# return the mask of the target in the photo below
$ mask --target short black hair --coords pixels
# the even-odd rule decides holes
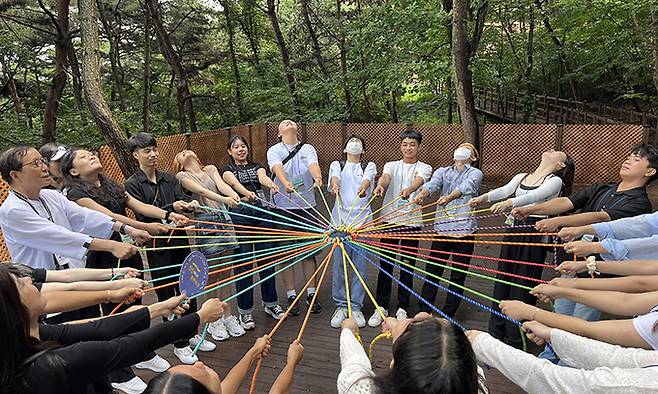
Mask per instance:
[[[155,138],[151,133],[140,132],[129,138],[127,142],[127,146],[130,151],[133,152],[138,149],[141,149],[149,147],[157,147],[157,143]]]
[[[52,142],[51,143],[47,143],[40,147],[38,151],[41,154],[43,158],[50,162],[51,157],[53,157],[54,153],[58,151],[60,144],[59,144]]]
[[[404,140],[406,138],[414,139],[419,143],[417,144],[421,144],[422,140],[422,135],[420,132],[413,130],[404,130],[400,135],[400,141]]]
[[[647,159],[649,163],[648,167],[656,170],[656,174],[655,174],[649,179],[648,183],[650,183],[657,179],[658,179],[658,148],[652,145],[643,143],[635,145],[632,149],[631,153]]]
[[[150,380],[148,385],[143,394],[210,394],[210,391],[201,383],[189,375],[183,374],[173,374],[169,371],[164,371]]]
[[[16,145],[18,146],[11,147],[7,149],[0,154],[0,175],[8,184],[12,184],[13,180],[10,174],[11,171],[19,171],[23,168],[22,159],[27,153],[29,149],[35,149],[31,146],[27,145]]]

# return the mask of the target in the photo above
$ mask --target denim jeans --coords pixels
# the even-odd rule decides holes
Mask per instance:
[[[337,247],[333,253],[332,259],[333,267],[332,294],[333,299],[337,307],[342,308],[347,308],[348,303],[345,286],[345,276],[343,268],[342,251]],[[356,274],[354,273],[349,260],[346,260],[349,284],[351,309],[357,311],[362,309],[365,295],[364,288]],[[367,266],[367,262],[363,252],[359,253],[352,249],[348,254],[362,278],[365,280]]]
[[[582,319],[582,320],[593,321],[599,320],[601,313],[600,311],[586,305],[578,303],[566,298],[560,298],[554,301],[554,312],[562,315],[576,317]],[[555,364],[563,365],[558,357],[551,347],[547,346],[545,348],[538,356],[540,358],[546,359]]]

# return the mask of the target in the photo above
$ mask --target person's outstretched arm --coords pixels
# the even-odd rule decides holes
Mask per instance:
[[[237,393],[249,370],[254,361],[255,361],[262,357],[266,357],[268,355],[271,345],[271,341],[268,335],[264,335],[256,340],[254,344],[243,357],[229,372],[221,382],[222,394],[232,394]]]
[[[303,347],[297,339],[290,344],[288,351],[287,363],[275,381],[269,392],[271,394],[289,394],[291,388],[294,376],[295,369],[303,357]]]

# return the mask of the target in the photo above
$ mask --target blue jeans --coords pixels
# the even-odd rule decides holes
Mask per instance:
[[[333,299],[337,307],[342,308],[347,308],[348,303],[345,286],[345,277],[343,268],[342,249],[336,248],[333,253],[332,259],[333,267],[332,294]],[[348,260],[346,260],[348,279],[351,275],[350,288],[351,308],[357,312],[362,309],[365,296],[365,290],[359,279],[355,274]],[[367,266],[367,262],[363,253],[352,251],[348,254],[362,278],[365,280]]]
[[[566,298],[560,298],[554,301],[554,312],[567,316],[577,317],[583,320],[592,321],[598,321],[602,313],[600,311],[586,305],[578,303]],[[546,359],[555,364],[563,365],[558,357],[551,347],[547,346],[545,348],[538,356],[540,358]]]
[[[259,219],[260,218],[270,219],[270,215],[247,207],[238,207],[230,211],[251,216],[250,218],[234,215],[232,219],[234,224],[258,227],[270,227],[270,223]],[[260,284],[263,306],[272,307],[278,304],[278,300],[275,277],[271,277]],[[240,254],[239,259],[244,259],[249,256],[249,252],[258,253],[274,246],[272,242],[259,242],[257,243],[239,243],[239,247],[235,250],[234,254]],[[241,294],[237,297],[238,309],[241,314],[252,313],[254,305],[253,292],[253,288]],[[241,292],[253,284],[253,279],[251,274],[237,281],[236,286],[237,292]],[[272,266],[258,273],[261,280],[274,273],[275,267]],[[234,274],[237,275],[248,270],[253,268],[253,264],[247,264],[241,267],[234,268]],[[260,266],[272,261],[274,258],[264,258],[255,263]],[[249,260],[243,260],[237,265],[246,263]],[[251,238],[245,238],[244,241],[249,241]]]

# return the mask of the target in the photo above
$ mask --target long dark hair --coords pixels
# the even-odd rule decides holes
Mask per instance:
[[[423,394],[453,393],[476,394],[483,383],[479,380],[475,355],[465,334],[457,327],[444,320],[439,320],[435,318],[428,318],[417,322],[412,322],[393,345],[393,367],[382,374],[377,375],[374,380],[378,392],[384,394],[418,393]]]
[[[566,158],[564,162],[564,167],[555,173],[554,175],[558,177],[562,180],[562,188],[559,196],[567,196],[571,194],[574,180],[575,172],[575,164],[573,160],[570,155],[566,154]]]
[[[94,201],[104,206],[108,206],[117,201],[125,202],[126,198],[126,193],[124,188],[118,183],[107,177],[102,171],[99,175],[100,187],[96,187],[93,183],[86,182],[77,176],[73,176],[70,172],[74,167],[74,162],[77,152],[82,148],[71,148],[62,158],[60,164],[65,184],[68,186],[72,186],[76,185],[82,188],[84,192],[88,194]]]
[[[249,145],[244,137],[240,135],[236,134],[237,135],[232,135],[229,139],[227,145],[227,151],[230,151],[233,145],[236,141],[241,141],[247,148],[248,152],[250,152],[250,148]],[[231,155],[229,153],[229,159],[231,162],[231,164],[235,164],[235,161]],[[247,163],[249,163],[249,155],[247,155]]]
[[[0,356],[0,392],[5,393],[25,392],[29,390],[23,374],[30,367],[25,363],[29,358],[53,347],[58,344],[51,342],[42,342],[30,335],[30,315],[26,306],[22,303],[19,291],[14,278],[6,264],[0,264],[0,317],[0,335],[3,339],[4,344]],[[45,353],[40,356],[45,358],[51,371],[57,373],[62,370],[63,366],[60,358],[55,356],[51,353]]]
[[[209,390],[200,382],[188,375],[182,374],[173,374],[169,371],[165,371],[156,376],[155,378],[151,379],[143,394],[211,394]]]

